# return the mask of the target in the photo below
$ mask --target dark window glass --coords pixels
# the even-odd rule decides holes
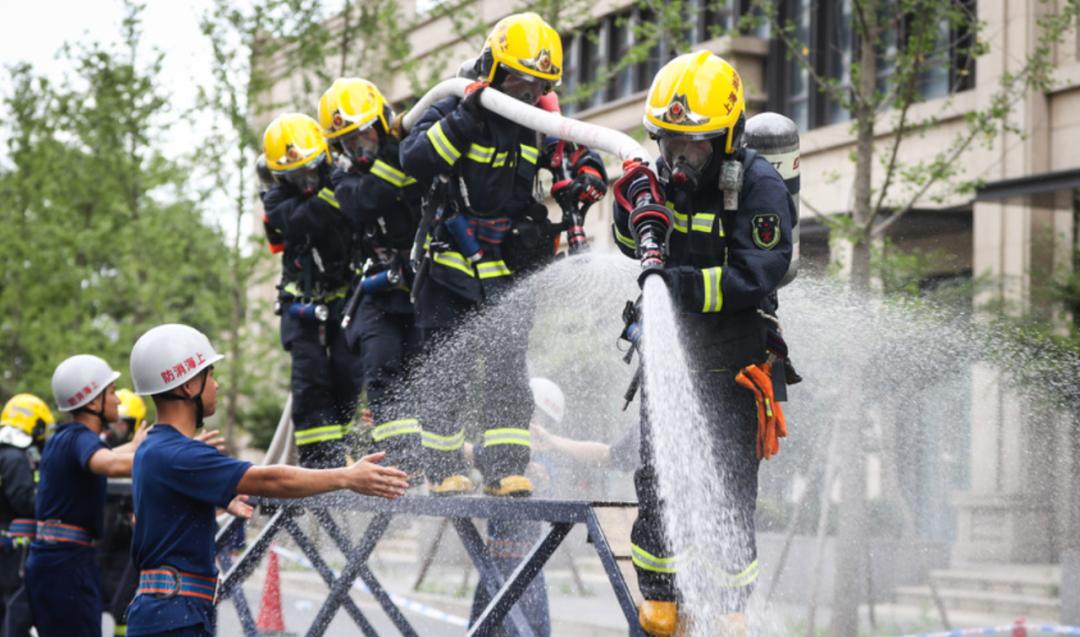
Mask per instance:
[[[786,62],[787,69],[786,95],[784,113],[803,129],[809,128],[811,122],[810,101],[811,82],[809,72],[804,68],[802,60],[797,55],[788,55]],[[788,5],[790,19],[795,27],[793,35],[796,42],[810,43],[811,30],[811,0],[789,0]],[[812,55],[808,45],[802,53],[807,59]]]
[[[923,67],[916,80],[916,90],[923,99],[930,99],[950,94],[951,41],[951,29],[947,20],[942,20],[938,25],[935,35],[935,40],[932,53],[926,58]]]
[[[603,66],[605,58],[604,50],[605,44],[603,36],[604,31],[601,27],[596,27],[585,32],[581,39],[581,67],[579,75],[583,84],[587,84],[592,95],[580,104],[581,110],[602,104],[605,100],[605,86],[595,84],[600,77],[599,72]]]
[[[636,91],[646,90],[651,86],[652,80],[658,72],[662,65],[663,61],[661,43],[657,40],[650,49],[646,60],[636,66]],[[655,17],[653,13],[649,11],[643,10],[636,14],[640,24],[648,24],[654,21]],[[646,32],[644,29],[639,29],[639,33]]]
[[[632,48],[633,32],[629,15],[619,15],[611,18],[609,56],[612,66],[619,64]],[[616,99],[628,96],[634,92],[634,78],[635,70],[634,66],[628,64],[613,73],[610,86],[611,98]]]
[[[563,36],[564,50],[564,67],[561,86],[558,90],[559,96],[572,96],[578,85],[578,77],[580,66],[578,58],[580,54],[579,48],[581,36],[575,34]],[[574,113],[578,108],[576,102],[569,100],[559,100],[562,113],[568,115]]]
[[[828,35],[826,45],[827,76],[850,90],[851,67],[854,48],[851,0],[834,0],[830,4],[828,19]],[[825,122],[830,124],[850,120],[850,114],[841,101],[830,96],[826,98],[826,113]]]

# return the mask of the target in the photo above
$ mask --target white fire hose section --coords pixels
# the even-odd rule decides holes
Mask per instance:
[[[640,143],[624,133],[605,127],[576,120],[526,104],[489,87],[484,89],[480,99],[484,108],[516,123],[545,135],[587,146],[591,149],[604,151],[618,157],[622,160],[639,160],[652,163],[653,157]],[[402,116],[402,126],[405,131],[409,131],[422,114],[428,110],[435,102],[449,96],[462,97],[470,81],[462,77],[443,81],[430,90],[409,112]]]

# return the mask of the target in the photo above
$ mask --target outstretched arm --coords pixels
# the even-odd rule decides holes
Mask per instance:
[[[358,493],[392,499],[403,495],[408,486],[405,473],[395,468],[386,467],[376,464],[384,458],[384,452],[367,456],[350,466],[336,469],[315,470],[283,465],[274,465],[262,467],[251,467],[245,472],[237,486],[237,491],[242,494],[284,498],[301,498],[339,490],[351,490]]]

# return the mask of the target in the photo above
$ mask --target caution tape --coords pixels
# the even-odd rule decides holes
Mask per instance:
[[[438,621],[465,628],[469,626],[468,618],[450,614],[438,609],[408,598],[392,593],[388,593],[390,598],[398,608],[411,611],[419,615]],[[310,561],[303,555],[275,545],[272,549],[279,557],[308,568],[314,568]],[[370,593],[368,587],[360,581],[354,581],[353,587],[365,593]],[[335,577],[339,574],[334,570]]]
[[[1013,637],[1027,637],[1032,634],[1080,635],[1080,627],[1068,626],[1027,624],[1024,620],[1019,620],[1013,624],[1001,626],[961,629],[930,633],[920,633],[904,635],[900,637],[965,637],[977,635],[995,635],[1004,634]]]

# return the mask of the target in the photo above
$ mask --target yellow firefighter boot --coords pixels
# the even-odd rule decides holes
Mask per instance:
[[[512,475],[503,478],[497,482],[488,484],[484,490],[486,494],[496,496],[512,496],[523,497],[531,495],[533,490],[533,486],[530,479],[521,475]]]
[[[654,637],[671,637],[675,635],[678,621],[677,603],[672,601],[645,600],[639,608],[639,624],[644,631]]]
[[[434,495],[460,495],[472,493],[474,489],[474,484],[467,476],[456,474],[447,477],[439,484],[431,484],[429,487],[429,492]]]

